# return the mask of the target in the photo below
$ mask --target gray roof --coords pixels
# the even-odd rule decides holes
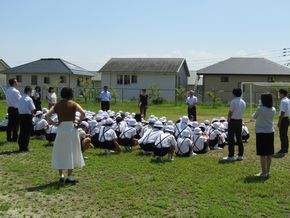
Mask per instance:
[[[11,67],[2,59],[0,59],[0,64],[1,64],[7,69]]]
[[[101,81],[101,73],[98,71],[89,71],[93,74],[95,75],[91,78],[93,81]]]
[[[198,74],[197,76],[196,71],[190,71],[190,77],[188,77],[188,85],[195,85],[197,78]],[[203,83],[203,78],[201,78],[203,77],[199,78],[197,85],[202,85]]]
[[[234,57],[236,58],[231,58],[209,66],[205,68],[198,70],[197,73],[199,75],[216,75],[214,74],[221,75],[225,74],[230,75],[290,75],[290,69],[286,67],[276,63],[264,58],[252,58],[238,57]]]
[[[98,71],[103,73],[108,72],[124,72],[145,73],[150,72],[159,73],[177,73],[183,65],[185,68],[186,72],[188,76],[190,75],[186,61],[184,58],[112,58]]]
[[[2,73],[7,74],[12,73],[23,74],[27,73],[46,74],[70,74],[86,76],[95,76],[87,70],[71,63],[59,58],[45,58],[39,60],[22,65],[8,69],[2,72]]]

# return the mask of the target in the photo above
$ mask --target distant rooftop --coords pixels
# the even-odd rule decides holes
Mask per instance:
[[[286,67],[276,63],[264,58],[258,58],[238,57],[233,57],[228,59],[198,70],[197,73],[199,75],[216,75],[214,74],[220,75],[224,74],[233,75],[290,75],[290,69]]]
[[[37,73],[50,74],[54,73],[59,74],[70,74],[86,76],[93,76],[95,75],[85,69],[59,58],[44,58],[39,60],[22,65],[8,69],[2,72],[2,73],[6,74],[13,73],[23,74],[28,73]]]

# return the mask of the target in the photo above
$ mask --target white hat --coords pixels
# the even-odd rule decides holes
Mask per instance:
[[[162,122],[162,123],[166,123],[167,122],[166,118],[162,117],[158,120]]]
[[[89,126],[88,122],[84,121],[83,120],[80,124],[80,126],[85,126],[83,127],[89,128]]]
[[[191,124],[193,128],[194,128],[198,127],[199,123],[197,121],[193,121]]]
[[[155,117],[149,117],[148,122],[151,123],[155,123],[157,121]]]
[[[228,122],[223,122],[224,131],[225,130],[229,129],[228,128]]]
[[[210,121],[208,120],[204,120],[204,124],[207,125],[211,124],[210,123]]]
[[[154,123],[154,127],[163,128],[163,125],[161,121],[157,121]]]
[[[212,126],[214,129],[218,129],[220,126],[220,122],[214,122],[212,125]]]
[[[202,128],[206,128],[206,125],[204,123],[200,123],[198,127]]]
[[[113,119],[109,118],[107,118],[105,123],[108,125],[110,125],[114,123]]]
[[[37,111],[35,115],[36,116],[42,115],[44,113],[41,111]]]
[[[132,119],[128,120],[128,125],[131,126],[136,126],[137,124],[136,120],[135,119]]]
[[[98,114],[95,119],[98,121],[101,121],[103,118],[103,116],[99,114]]]
[[[164,130],[165,131],[173,133],[174,131],[174,127],[171,125],[167,125]]]
[[[219,122],[225,122],[226,121],[225,117],[220,117]]]
[[[198,135],[202,134],[202,130],[198,127],[196,128],[195,128],[193,133],[194,135]]]
[[[216,122],[219,122],[219,119],[215,118],[213,118],[211,122],[212,124]]]
[[[91,128],[92,127],[96,127],[98,124],[96,120],[92,120],[88,122]]]
[[[167,123],[167,125],[174,125],[173,121],[172,120],[168,120]]]
[[[114,117],[115,115],[115,113],[113,112],[109,112],[109,117]]]
[[[181,133],[181,137],[186,138],[190,138],[191,136],[190,131],[186,129]]]
[[[189,120],[187,116],[183,116],[181,119],[181,123],[186,123],[187,125]]]
[[[103,112],[103,110],[99,110],[98,113],[98,114],[102,114]]]
[[[47,108],[43,108],[42,110],[43,114],[46,114],[49,110]]]

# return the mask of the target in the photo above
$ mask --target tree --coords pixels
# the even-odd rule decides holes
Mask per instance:
[[[160,92],[156,84],[153,84],[150,88],[149,98],[152,103],[155,104],[162,104],[165,100],[164,98],[160,96]]]
[[[176,103],[182,104],[182,101],[183,103],[185,96],[186,98],[186,93],[187,93],[186,89],[182,87],[178,88],[176,88]]]
[[[219,94],[223,92],[223,90],[218,90],[218,91],[214,89],[210,90],[212,91],[207,91],[206,93],[211,99],[212,103],[212,107],[214,108],[216,107],[216,103],[221,101],[221,100],[218,96]]]
[[[93,96],[94,92],[94,90],[89,87],[93,84],[92,83],[90,79],[85,79],[81,78],[83,79],[79,79],[79,84],[81,88],[80,89],[80,93],[79,93],[84,99],[86,103],[87,101],[89,97],[89,96]]]
[[[114,101],[113,104],[116,104],[117,100],[118,96],[119,98],[119,92],[118,94],[117,90],[112,87],[110,89],[111,97],[112,97]]]

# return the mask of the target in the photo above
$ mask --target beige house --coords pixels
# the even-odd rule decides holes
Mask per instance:
[[[6,63],[1,59],[0,60],[0,86],[2,87],[6,85],[6,75],[1,72],[2,71],[6,70],[10,68],[8,64]]]
[[[212,91],[216,93],[220,97],[223,102],[229,102],[233,98],[232,93],[232,89],[236,87],[241,87],[242,82],[290,82],[290,69],[271,61],[264,58],[229,58],[229,59],[207,67],[197,71],[197,75],[203,76],[203,101],[209,101],[210,99],[207,94],[207,92]],[[274,92],[273,87],[262,86],[252,85],[252,98],[254,103],[258,103],[260,96],[263,92]],[[243,85],[243,97],[246,101],[250,100],[250,85]]]
[[[94,75],[94,74],[85,69],[59,58],[45,58],[39,60],[22,65],[8,69],[2,72],[7,76],[6,86],[8,84],[8,80],[12,78],[16,78],[19,83],[19,89],[21,90],[27,85],[34,87],[37,85],[41,87],[43,91],[52,86],[57,88],[57,90],[65,86],[73,88],[76,94],[78,93],[80,86],[80,81],[84,79],[90,80]]]
[[[187,88],[187,79],[190,75],[186,61],[184,58],[111,58],[99,71],[102,76],[101,82],[102,86],[106,85],[110,88],[114,88],[118,93],[120,99],[124,100],[137,99],[141,90],[141,89],[147,89],[148,94],[150,92],[150,88],[154,85],[159,89],[160,95],[167,100],[174,100],[176,88],[182,87]]]

